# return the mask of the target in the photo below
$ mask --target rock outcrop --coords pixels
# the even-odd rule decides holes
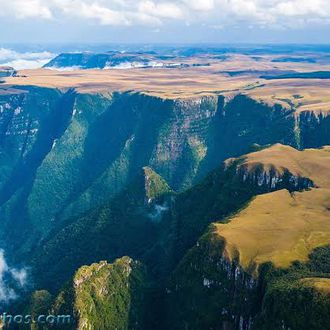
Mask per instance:
[[[143,329],[143,321],[145,298],[145,291],[146,287],[144,266],[128,257],[124,257],[109,264],[105,261],[82,267],[77,271],[72,281],[72,287],[64,289],[68,292],[61,292],[54,302],[53,311],[57,313],[67,306],[73,306],[71,313],[76,318],[76,329],[82,330],[115,329]],[[73,294],[66,294],[72,289]]]

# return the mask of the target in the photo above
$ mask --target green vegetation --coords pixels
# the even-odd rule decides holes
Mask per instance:
[[[56,309],[60,310],[62,306],[71,303],[73,306],[72,314],[76,315],[77,327],[82,330],[87,329],[116,329],[120,330],[129,329],[142,329],[143,327],[145,293],[146,287],[146,276],[144,268],[140,263],[127,257],[123,257],[110,264],[104,261],[88,266],[81,267],[76,273],[73,279],[72,287],[65,290],[73,290],[74,294],[73,302],[62,297],[66,294],[62,292],[56,301]]]
[[[258,329],[259,325],[266,329],[282,329],[283,325],[287,329],[310,329],[315,330],[327,328],[330,322],[329,309],[330,311],[330,297],[329,293],[324,293],[316,288],[308,285],[303,280],[294,280],[290,277],[285,277],[274,281],[269,285],[264,298],[261,313],[255,324],[255,328]]]
[[[122,192],[103,205],[92,210],[77,218],[71,218],[52,231],[44,240],[41,248],[35,251],[34,258],[35,277],[42,287],[49,287],[57,291],[74,273],[80,266],[103,260],[113,260],[127,254],[138,260],[150,250],[159,235],[156,223],[149,218],[150,206],[146,205],[145,182],[145,177],[142,169],[140,175]]]
[[[195,247],[190,250],[182,260],[173,274],[172,279],[167,291],[167,308],[169,312],[166,319],[167,328],[180,329],[184,327],[191,329],[211,329],[225,327],[239,329],[240,324],[253,329],[267,329],[271,330],[288,329],[326,329],[329,323],[329,310],[330,304],[329,283],[325,278],[329,279],[330,246],[316,249],[311,253],[309,261],[305,263],[294,262],[289,268],[283,269],[276,268],[268,262],[260,266],[260,273],[258,278],[251,276],[249,269],[246,273],[240,266],[238,259],[229,262],[224,255],[224,241],[214,234],[215,228],[211,227],[209,232],[200,239]],[[319,267],[321,259],[325,268]]]
[[[83,330],[92,329],[98,329],[102,330],[113,329],[123,330],[128,329],[143,329],[146,310],[145,306],[147,290],[147,277],[145,268],[140,262],[135,261],[128,257],[123,257],[110,264],[104,261],[79,268],[71,280],[64,286],[54,300],[46,290],[36,291],[32,294],[31,300],[26,311],[34,317],[41,315],[70,315],[75,319],[69,323],[54,325],[41,325],[35,324],[31,325],[31,329],[41,330],[54,329],[66,329],[70,330],[77,329]]]
[[[147,195],[148,200],[153,200],[165,194],[168,194],[172,192],[172,190],[164,179],[149,167],[144,167],[145,183],[146,197]]]
[[[34,291],[33,293],[30,300],[29,305],[27,309],[27,314],[30,313],[35,320],[39,315],[48,315],[50,311],[53,298],[49,292],[45,290]],[[31,330],[42,330],[47,329],[47,326],[34,324],[31,324]]]
[[[83,264],[90,264],[98,259],[110,260],[125,255],[141,260],[150,267],[151,273],[158,277],[166,276],[206,229],[209,224],[216,219],[222,219],[241,208],[256,194],[269,191],[267,186],[259,187],[254,181],[242,185],[242,180],[236,173],[238,163],[236,162],[227,168],[221,167],[210,174],[199,184],[183,193],[175,194],[171,193],[169,186],[159,175],[149,168],[144,170],[123,192],[112,198],[105,204],[79,217],[70,219],[61,225],[61,229],[56,228],[43,240],[42,248],[37,250],[34,256],[36,273],[35,275],[42,284],[57,289],[79,267]],[[154,214],[158,207],[162,209],[160,221],[153,221]],[[150,197],[154,197],[152,203],[146,203]],[[61,260],[57,259],[58,254],[62,256]]]

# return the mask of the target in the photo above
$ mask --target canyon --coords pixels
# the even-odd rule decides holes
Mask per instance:
[[[131,68],[123,70],[86,68],[70,71],[43,69],[19,71],[16,76],[4,77],[0,88],[0,242],[12,264],[29,267],[33,284],[12,308],[36,313],[33,306],[44,306],[44,312],[73,314],[78,329],[262,329],[322,329],[329,323],[330,201],[330,114],[329,79],[299,77],[263,78],[263,74],[272,70],[310,72],[327,71],[329,63],[281,60],[281,56],[265,55],[257,60],[245,54],[233,54],[222,60],[204,56],[179,58],[188,65],[177,68]]]

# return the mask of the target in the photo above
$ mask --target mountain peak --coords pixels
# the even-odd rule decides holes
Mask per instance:
[[[152,169],[149,167],[145,167],[143,168],[145,180],[145,190],[148,201],[151,201],[161,196],[162,195],[172,192],[172,190],[164,179]]]

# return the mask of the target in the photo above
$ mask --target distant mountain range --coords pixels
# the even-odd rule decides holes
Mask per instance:
[[[208,59],[212,62],[216,61],[221,62],[236,54],[237,50],[233,49],[226,50],[216,49],[201,50],[197,49],[182,49],[176,52],[171,51],[165,52],[136,52],[112,51],[101,53],[88,52],[74,53],[64,53],[60,54],[42,67],[47,68],[61,70],[88,69],[111,69],[154,68],[182,68],[198,66],[209,66],[211,63],[205,60]],[[259,72],[259,77],[267,79],[306,78],[319,78],[328,79],[329,71],[312,73],[297,72],[290,70],[282,71],[278,69],[265,70]],[[330,64],[330,57],[326,54],[313,54],[308,57],[304,56],[289,56],[285,57],[277,55],[276,53],[269,53],[273,55],[272,63],[311,63]],[[250,54],[252,52],[247,51],[242,53],[249,56],[256,61],[262,60],[263,52],[258,55]],[[228,73],[232,75],[246,73],[250,71],[229,71]]]
[[[0,66],[0,78],[5,77],[9,77],[15,75],[16,73],[15,69],[11,67],[5,66]]]
[[[119,69],[138,68],[152,68],[156,67],[160,68],[183,67],[189,66],[188,64],[180,63],[176,57],[171,55],[160,55],[145,53],[108,52],[106,53],[68,53],[60,54],[44,66],[46,68],[54,68],[63,69],[67,68],[86,69],[100,69],[115,68]]]

